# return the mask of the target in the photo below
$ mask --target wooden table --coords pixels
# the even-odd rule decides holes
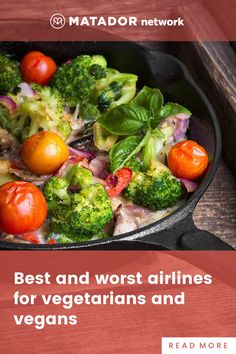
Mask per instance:
[[[194,214],[194,220],[196,225],[201,229],[207,230],[222,239],[236,249],[236,180],[222,159],[216,174],[211,185],[201,199],[196,208]]]
[[[216,112],[221,127],[223,142],[223,156],[227,163],[227,167],[222,157],[218,171],[208,191],[204,194],[195,211],[194,216],[195,223],[198,227],[209,231],[228,243],[236,249],[236,180],[234,176],[236,176],[236,146],[235,142],[236,120],[236,55],[231,45],[227,42],[184,42],[174,44],[170,52],[176,55],[183,61],[190,71],[192,76],[208,97],[212,104]]]

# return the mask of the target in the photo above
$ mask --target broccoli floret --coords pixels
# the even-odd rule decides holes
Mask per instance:
[[[105,58],[101,59],[103,57],[97,56],[81,55],[69,62],[61,65],[55,75],[52,81],[52,86],[58,90],[62,96],[66,104],[74,108],[79,103],[84,102],[88,102],[91,94],[95,86],[96,79],[100,78],[105,76],[106,72],[106,66],[104,66],[104,62]]]
[[[106,73],[106,77],[102,79],[97,81],[96,86],[95,95],[97,100],[98,108],[102,111],[113,108],[121,104],[130,102],[135,95],[136,89],[137,76],[133,74],[120,73],[119,71],[112,69],[107,69]]]
[[[93,176],[91,171],[85,168],[83,168],[78,165],[73,165],[75,166],[72,166],[67,175],[67,178],[70,184],[70,185],[74,186],[79,185],[81,189],[90,186],[92,183],[92,178]]]
[[[69,181],[64,177],[60,177],[52,176],[46,183],[44,187],[44,195],[46,199],[48,207],[48,211],[50,212],[54,212],[55,211],[63,205],[70,205],[71,200],[67,190],[68,190],[69,185]]]
[[[16,137],[22,142],[29,137],[41,131],[53,131],[57,133],[65,140],[67,140],[71,133],[72,129],[69,115],[65,116],[63,101],[59,93],[55,90],[49,87],[39,87],[37,89],[37,94],[33,97],[28,97],[24,96],[20,93],[11,96],[18,105],[12,116],[9,114],[8,124],[6,128]]]
[[[65,120],[61,120],[57,126],[56,128],[56,132],[60,134],[59,135],[64,139],[62,140],[67,140],[70,136],[72,132],[71,122],[70,124],[70,122]]]
[[[0,95],[4,95],[12,91],[21,81],[21,76],[18,63],[15,61],[2,54],[0,54]]]
[[[64,105],[63,100],[61,96],[58,91],[48,86],[40,86],[40,88],[38,87],[37,91],[40,97],[40,99],[47,107],[49,111],[60,113],[62,114],[64,111]]]
[[[125,191],[124,196],[135,204],[143,206],[154,211],[161,210],[174,206],[177,202],[183,198],[184,192],[181,182],[176,178],[167,172],[161,172],[157,175],[153,176],[146,173],[137,172],[134,176]]]
[[[81,103],[79,111],[79,115],[83,120],[90,121],[96,121],[100,116],[101,115],[99,109],[96,107],[97,106],[88,102],[83,102],[85,103]]]
[[[101,111],[112,108],[120,104],[129,102],[134,96],[136,92],[136,86],[137,76],[132,74],[123,74],[116,70],[112,69],[107,69],[107,63],[105,58],[100,55],[91,56],[87,55],[81,55],[71,61],[60,66],[52,81],[52,86],[58,90],[62,96],[66,104],[73,108],[79,103],[81,106],[81,118],[88,119],[96,120],[98,114],[99,112],[94,108],[97,108]],[[90,104],[95,107],[84,108]]]
[[[59,241],[64,243],[66,238],[68,242],[88,240],[94,236],[100,236],[104,227],[112,218],[112,211],[110,199],[103,185],[99,184],[92,184],[92,176],[91,172],[78,166],[73,166],[70,170],[66,177],[58,177],[54,176],[49,179],[44,188],[44,195],[48,204],[48,208],[50,220],[50,226],[52,234],[59,234],[64,241]],[[82,189],[79,192],[75,193],[70,192],[68,187],[79,183]]]
[[[94,184],[87,188],[83,189],[78,193],[73,194],[71,200],[71,205],[72,213],[70,219],[70,221],[72,228],[78,230],[78,234],[87,236],[95,235],[103,230],[104,226],[111,220],[112,216],[112,212],[111,203],[108,195],[104,187],[100,184]]]

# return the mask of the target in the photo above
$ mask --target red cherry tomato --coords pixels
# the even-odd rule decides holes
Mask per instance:
[[[202,146],[191,140],[187,140],[180,142],[173,146],[170,151],[168,155],[168,166],[174,175],[179,178],[183,178],[191,180],[194,180],[200,177],[205,171],[208,165],[208,156],[206,150]]]
[[[23,235],[21,235],[21,238],[27,241],[28,241],[33,244],[39,244],[39,240],[38,239],[34,233],[27,233]]]
[[[44,223],[47,213],[47,206],[46,201],[42,193],[38,189],[38,188],[31,183],[22,181],[16,181],[3,184],[0,188],[0,231],[10,234],[17,235],[31,232],[37,229]]]
[[[32,51],[25,55],[21,62],[20,66],[23,79],[25,81],[28,83],[33,83],[31,82],[37,83],[41,85],[46,85],[50,80],[54,74],[56,72],[57,68],[56,64],[53,59],[47,56],[40,52],[36,51]]]
[[[114,174],[109,174],[106,180],[107,185],[106,188],[107,192],[111,199],[112,198],[118,196],[129,183],[132,177],[132,170],[129,168],[122,168],[119,170]]]
[[[51,239],[46,243],[48,244],[53,245],[57,244],[56,243],[55,239]]]

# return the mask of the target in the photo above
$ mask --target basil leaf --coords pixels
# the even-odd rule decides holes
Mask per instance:
[[[156,88],[154,89],[147,86],[144,86],[139,92],[132,102],[141,106],[148,110],[150,115],[154,117],[157,115],[159,110],[160,110],[164,103],[164,99],[162,94],[160,90]]]
[[[145,127],[148,120],[148,116],[147,112],[144,108],[132,103],[128,104],[125,104],[118,106],[107,112],[102,115],[97,121],[102,127],[112,134],[119,135],[132,135],[137,133],[141,131]]]
[[[191,115],[191,113],[189,110],[182,106],[176,103],[167,102],[162,108],[161,108],[158,114],[159,121],[161,121],[170,116],[173,116],[178,114],[182,114]]]
[[[120,141],[114,145],[111,149],[109,153],[111,166],[111,171],[114,172],[120,168],[124,166],[125,161],[130,159],[130,156],[142,140],[142,137],[138,136],[130,136]]]
[[[124,166],[133,156],[138,154],[142,148],[147,142],[150,137],[151,133],[151,132],[149,129],[144,137],[136,136],[130,136],[122,140],[114,145],[113,146],[109,153],[111,166],[111,170],[113,173]]]

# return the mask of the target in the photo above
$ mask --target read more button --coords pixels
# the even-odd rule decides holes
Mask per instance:
[[[162,337],[162,354],[236,354],[236,337]]]

